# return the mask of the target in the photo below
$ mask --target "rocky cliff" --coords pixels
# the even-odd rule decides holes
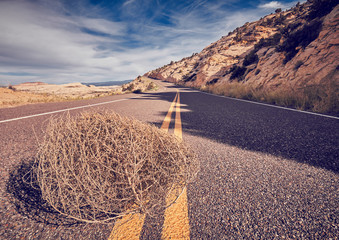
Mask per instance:
[[[310,0],[303,4],[298,4],[294,7],[283,12],[278,8],[274,14],[268,15],[257,21],[243,25],[214,43],[208,46],[199,53],[149,72],[145,74],[146,76],[225,95],[261,101],[308,110],[338,114],[339,90],[338,60],[339,56],[339,6],[335,0]]]

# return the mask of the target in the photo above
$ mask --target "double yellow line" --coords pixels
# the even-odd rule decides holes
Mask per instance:
[[[179,188],[172,192],[174,193],[166,199],[166,204],[170,203],[176,198],[177,194],[181,192],[180,196],[175,203],[165,210],[165,215],[164,222],[162,230],[162,239],[190,239],[190,235],[188,215],[187,194],[186,187],[182,192]],[[133,214],[135,215],[126,216],[121,219],[117,221],[110,235],[109,240],[133,239],[139,239],[142,228],[144,224],[145,215],[139,214]],[[163,122],[161,127],[164,131],[168,132],[169,127],[171,120],[173,111],[175,108],[175,123],[174,134],[180,139],[182,139],[182,127],[180,111],[180,94],[178,90],[177,91],[176,96],[171,104],[168,112]]]
[[[165,216],[164,223],[162,231],[162,239],[190,239],[190,235],[188,215],[187,196],[186,187],[176,202],[171,206],[165,210]],[[175,107],[175,122],[174,133],[178,138],[182,140],[182,125],[180,111],[180,94],[178,90],[176,95],[165,118],[161,127],[164,131],[168,132],[169,125],[171,121],[172,113]],[[169,205],[176,197],[181,191],[180,187],[173,192],[173,194],[166,199],[166,204]]]
[[[161,127],[161,129],[166,130],[164,131],[168,132],[170,121],[171,123],[171,118],[174,107],[176,112],[175,117],[175,122],[174,135],[175,135],[180,139],[182,139],[182,128],[180,110],[180,94],[178,90],[177,93],[175,97],[165,118]]]

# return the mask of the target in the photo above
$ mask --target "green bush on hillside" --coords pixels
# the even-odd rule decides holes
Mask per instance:
[[[247,69],[246,67],[242,67],[234,65],[230,70],[231,75],[230,78],[232,80],[238,78],[236,79],[241,80]]]
[[[316,18],[320,18],[326,15],[332,11],[338,4],[338,1],[336,0],[313,0],[313,3],[310,8],[310,12],[308,16],[308,21],[312,20]]]
[[[260,41],[256,44],[255,44],[254,48],[255,52],[256,52],[262,48],[265,47],[277,46],[279,43],[282,36],[280,33],[277,33],[272,36],[268,38],[264,38],[260,39]]]
[[[322,21],[318,20],[314,20],[308,24],[305,25],[301,28],[294,31],[290,33],[283,43],[277,47],[277,51],[281,52],[285,52],[285,56],[284,63],[286,63],[292,59],[298,52],[297,47],[301,47],[304,48],[306,47],[313,41],[318,37],[321,30],[322,25]]]
[[[257,55],[255,50],[253,50],[247,55],[246,55],[243,62],[243,66],[247,66],[255,63],[258,62],[259,58],[258,59],[258,55]]]

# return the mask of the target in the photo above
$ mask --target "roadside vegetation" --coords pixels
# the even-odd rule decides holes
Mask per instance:
[[[41,94],[37,94],[18,91],[17,91],[12,87],[1,87],[0,90],[0,108],[3,107],[10,107],[28,104],[34,103],[49,102],[56,102],[68,100],[66,99],[55,95]]]
[[[0,108],[12,107],[29,104],[38,103],[58,102],[69,101],[79,100],[90,99],[101,97],[114,95],[119,93],[112,92],[104,93],[99,93],[88,95],[83,96],[79,95],[60,95],[48,93],[36,93],[25,91],[16,90],[12,85],[8,87],[0,87]]]
[[[182,188],[195,177],[199,167],[197,158],[182,141],[154,126],[107,111],[99,113],[95,112],[86,112],[76,117],[65,116],[51,119],[46,130],[44,139],[39,144],[35,167],[32,172],[36,181],[34,185],[39,187],[43,200],[58,213],[66,217],[80,222],[93,223],[105,223],[131,213],[144,213],[153,214],[160,211],[169,206],[164,206],[164,198],[172,194],[175,189]]]
[[[215,94],[227,96],[242,99],[257,101],[287,107],[296,108],[294,109],[337,115],[339,115],[339,86],[333,78],[333,74],[329,74],[326,82],[320,85],[314,85],[296,88],[279,88],[272,90],[265,90],[251,87],[241,82],[230,82],[203,86],[201,90]]]
[[[120,87],[115,90],[110,90],[106,92],[95,92],[88,94],[82,94],[72,93],[70,87],[70,94],[67,95],[63,94],[54,94],[46,92],[44,93],[39,93],[27,91],[21,91],[16,89],[15,86],[0,86],[0,108],[11,107],[35,103],[59,102],[89,99],[115,95],[129,93],[138,93],[158,90],[158,86],[148,78],[140,77],[133,81]]]
[[[139,93],[151,91],[155,91],[159,89],[158,85],[153,82],[150,78],[143,76],[138,76],[135,80],[129,83],[122,86],[122,92],[128,92]]]

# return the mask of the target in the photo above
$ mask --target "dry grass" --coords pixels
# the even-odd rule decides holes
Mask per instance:
[[[122,87],[122,91],[127,93],[129,92],[140,93],[144,92],[155,91],[159,89],[159,87],[155,82],[154,84],[153,80],[147,77],[143,76],[140,76],[136,78],[136,79],[129,83],[123,85]]]
[[[131,82],[122,86],[108,86],[98,87],[92,86],[88,87],[80,83],[73,83],[60,85],[39,83],[29,83],[6,87],[0,87],[0,108],[8,107],[12,107],[34,103],[38,103],[57,102],[90,99],[133,92],[138,93],[158,90],[160,88],[151,79],[144,77],[139,77]]]
[[[0,88],[0,107],[10,107],[27,104],[33,103],[46,102],[50,102],[60,100],[62,99],[55,96],[53,96],[45,94],[36,94],[18,91],[15,91],[11,89],[5,88]]]
[[[332,78],[331,81],[327,81],[326,84],[309,86],[295,89],[289,88],[279,88],[272,90],[255,89],[245,84],[237,82],[225,83],[217,85],[212,85],[202,88],[201,90],[210,92],[215,94],[244,99],[268,103],[286,107],[290,107],[302,110],[312,111],[321,113],[338,114],[339,112],[339,87]]]
[[[36,103],[60,102],[67,101],[78,100],[89,99],[106,96],[114,95],[116,93],[99,93],[83,96],[78,95],[71,96],[67,96],[52,94],[44,93],[38,94],[40,93],[32,93],[23,91],[19,91],[7,88],[0,88],[0,108],[12,107],[29,104]]]
[[[36,172],[39,186],[42,192],[42,196],[56,211],[65,216],[76,220],[91,223],[99,222],[103,223],[131,213],[150,213],[166,207],[163,203],[166,196],[171,195],[175,186],[184,187],[196,175],[198,168],[198,162],[193,153],[180,141],[174,136],[168,134],[154,126],[145,124],[136,120],[120,116],[112,112],[94,113],[86,112],[75,118],[68,116],[51,120],[46,130],[46,134],[43,142],[39,144],[39,150],[37,156],[37,168]]]
[[[247,99],[251,99],[252,97],[252,90],[247,86],[237,82],[229,82],[231,83],[226,83],[215,85],[211,85],[207,86],[204,88],[202,88],[203,91],[207,91],[218,95],[222,95],[237,98]]]

